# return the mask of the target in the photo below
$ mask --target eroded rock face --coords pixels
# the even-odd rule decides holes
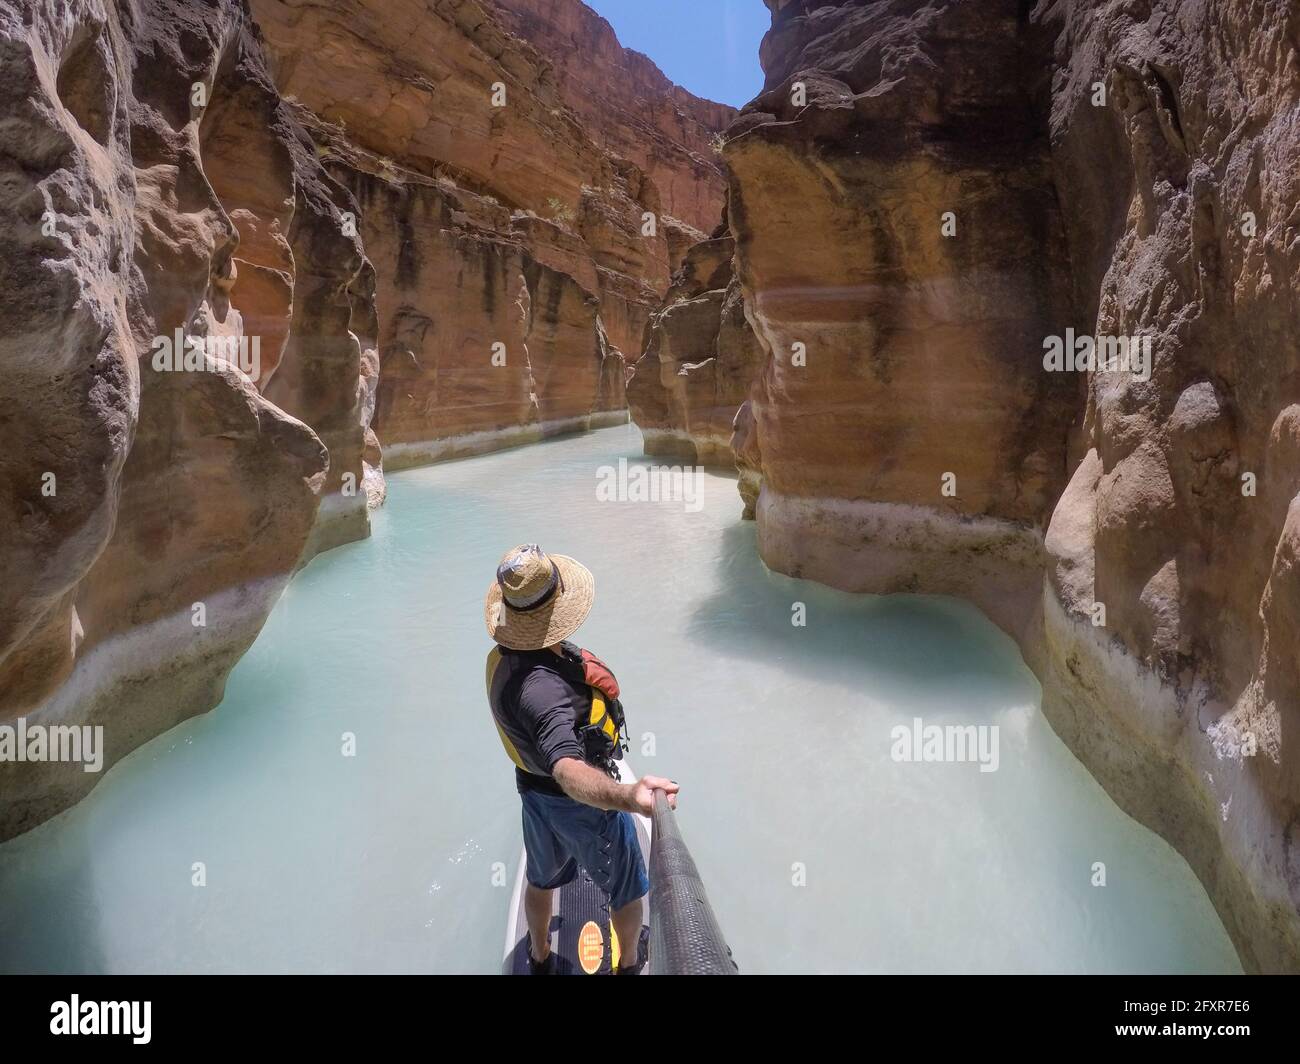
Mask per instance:
[[[1114,9],[1080,2],[1042,13],[1045,38],[1056,41],[1050,121],[1055,179],[1065,204],[1077,315],[1094,335],[1149,336],[1153,363],[1149,382],[1124,373],[1090,373],[1070,486],[1051,519],[1049,589],[1061,608],[1046,615],[1056,664],[1095,673],[1118,642],[1160,693],[1140,708],[1135,678],[1113,711],[1142,750],[1111,791],[1181,848],[1208,886],[1248,966],[1263,970],[1300,969],[1300,660],[1296,653],[1294,551],[1300,454],[1296,432],[1300,377],[1300,10],[1288,3],[1225,3],[1211,10],[1161,2]],[[1089,764],[1104,764],[1112,746],[1087,732],[1074,708],[1065,716]],[[1087,704],[1086,687],[1066,682],[1067,699]],[[1096,603],[1105,607],[1104,631],[1089,623]],[[1094,106],[1095,86],[1105,86],[1106,106]]]
[[[5,243],[0,290],[0,560],[0,722],[103,726],[103,769],[161,731],[219,702],[227,673],[254,638],[290,573],[312,549],[367,533],[363,457],[366,431],[361,339],[373,315],[362,249],[336,223],[348,193],[328,178],[266,76],[258,43],[241,4],[138,2],[126,18],[116,4],[87,2],[0,4],[0,92],[5,119],[0,223]],[[0,839],[21,832],[78,800],[101,776],[74,762],[0,762]]]
[[[620,353],[606,337],[595,265],[570,245],[578,240],[559,227],[531,216],[518,219],[542,252],[531,255],[509,212],[495,202],[443,183],[407,175],[400,182],[332,161],[327,165],[353,190],[361,207],[360,224],[368,254],[381,265],[382,361],[373,422],[383,438],[387,467],[397,469],[623,420],[625,367]],[[552,245],[541,246],[538,230],[550,227]]]
[[[1120,804],[1177,846],[1204,882],[1249,969],[1300,971],[1300,778],[1296,555],[1300,452],[1297,360],[1300,356],[1300,133],[1300,13],[1293,4],[1063,3],[936,3],[769,0],[774,26],[762,48],[768,86],[726,134],[737,273],[767,366],[736,423],[743,493],[758,515],[760,551],[772,567],[855,590],[948,592],[970,597],[1018,639],[1044,686],[1044,712]],[[1149,342],[1150,369],[1047,371],[1044,341],[1067,334]],[[790,358],[795,343],[807,345],[806,370]]]
[[[564,0],[492,0],[507,29],[532,43],[548,63],[546,76],[604,150],[635,165],[658,189],[665,214],[705,234],[715,230],[726,191],[726,177],[717,163],[718,133],[736,116],[733,108],[699,98],[669,81],[647,56],[621,47],[609,23],[585,4]]]
[[[935,506],[955,515],[1041,522],[1061,484],[1065,438],[1078,381],[1042,373],[1040,341],[1064,315],[1063,247],[1044,134],[1023,120],[1032,92],[1014,3],[928,5],[900,3],[819,5],[802,15],[798,4],[784,7],[763,47],[768,87],[729,131],[726,157],[735,176],[730,219],[738,244],[737,271],[756,331],[770,356],[754,400],[766,486],[776,494]],[[869,441],[871,460],[845,462],[845,441]]]
[[[0,3],[0,92],[5,106],[0,313],[1,394],[0,511],[16,518],[0,527],[0,721],[104,725],[106,767],[151,736],[219,701],[227,672],[254,638],[291,571],[317,551],[367,534],[368,509],[384,501],[382,438],[403,465],[625,417],[623,349],[634,351],[679,262],[721,211],[724,177],[711,138],[735,113],[676,90],[648,62],[622,53],[608,28],[575,0],[552,5],[548,27],[530,5],[441,0],[434,3],[305,5],[259,0],[249,8],[236,0],[122,5],[99,1]],[[0,769],[0,838],[22,831],[73,802],[101,777],[68,763],[6,762]],[[559,32],[583,34],[601,71],[625,65],[628,76],[603,96],[592,92],[597,72],[567,58],[557,67],[525,39]]]
[[[661,309],[652,316],[647,328],[644,354],[636,364],[627,388],[630,412],[643,433],[645,454],[678,457],[694,464],[735,467],[732,438],[737,412],[763,365],[764,354],[747,322],[742,291],[731,270],[735,243],[729,232],[722,228],[714,238],[696,245],[688,252]]]
[[[359,227],[375,270],[381,364],[375,424],[390,469],[475,452],[557,432],[623,420],[625,363],[639,356],[645,326],[687,248],[715,226],[725,197],[725,176],[711,140],[735,111],[691,96],[669,83],[646,58],[622,50],[607,24],[577,0],[393,0],[304,5],[284,0],[253,0],[252,7],[271,51],[277,85],[304,105],[325,165],[362,203]]]

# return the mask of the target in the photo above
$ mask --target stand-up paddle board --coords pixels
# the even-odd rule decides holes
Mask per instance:
[[[625,951],[643,951],[648,937],[646,899],[642,899],[643,912],[641,942],[626,944],[618,941],[612,926],[608,899],[584,869],[580,869],[574,879],[556,890],[551,925],[551,949],[555,956],[554,975],[611,974]],[[524,903],[526,859],[522,850],[510,904],[502,974],[511,975],[528,975],[528,931]],[[651,849],[651,826],[648,818],[633,814],[644,862],[649,868]],[[625,760],[619,763],[621,783],[636,782]],[[648,973],[648,964],[641,974]]]

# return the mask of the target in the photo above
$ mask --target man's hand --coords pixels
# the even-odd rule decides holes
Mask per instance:
[[[679,785],[671,780],[653,776],[643,776],[632,788],[632,810],[646,816],[652,816],[654,808],[654,790],[664,790],[670,808],[676,808]]]
[[[680,787],[671,780],[647,775],[634,784],[621,784],[589,764],[574,758],[561,758],[554,766],[552,774],[566,794],[575,800],[597,808],[638,813],[649,816],[653,813],[653,792],[659,788],[667,793],[670,807],[676,809],[676,795]]]

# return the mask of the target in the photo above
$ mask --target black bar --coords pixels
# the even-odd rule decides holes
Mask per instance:
[[[649,969],[651,974],[682,975],[737,975],[737,967],[710,905],[696,866],[683,839],[664,791],[655,791],[650,868],[650,916]]]
[[[749,979],[735,1003],[711,994],[681,994],[670,981],[641,981],[630,994],[613,985],[590,991],[604,1008],[627,1003],[653,1017],[645,1031],[630,1033],[650,1046],[683,1029],[683,1020],[699,1015],[704,1038],[724,1029],[730,1046],[791,1032],[810,1043],[844,1031],[863,1044],[907,1041],[929,1050],[947,1048],[984,1055],[991,1049],[1023,1048],[1054,1052],[1127,1045],[1142,1050],[1208,1046],[1217,1054],[1278,1048],[1278,1060],[1294,1058],[1295,981],[1274,977],[870,976],[840,978],[855,1005],[828,1007],[824,980],[804,978]],[[173,1060],[178,1051],[287,1051],[300,1060],[308,1049],[373,1053],[390,1045],[401,1052],[427,1048],[434,1059],[469,1057],[467,1037],[496,1053],[519,1042],[519,1032],[502,1024],[502,1012],[537,1009],[552,997],[561,1007],[573,996],[550,981],[502,980],[495,977],[287,976],[17,976],[0,979],[0,1046],[8,1061],[44,1060],[49,1048],[158,1050]],[[75,996],[81,1002],[150,1002],[148,1042],[136,1044],[130,1034],[53,1033],[54,1010]],[[719,1010],[732,1012],[734,1022],[719,1028]],[[476,991],[467,978],[492,980]],[[1210,1035],[1187,1033],[1192,1027],[1210,1027]]]

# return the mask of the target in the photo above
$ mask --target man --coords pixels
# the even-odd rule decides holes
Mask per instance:
[[[489,654],[487,668],[488,697],[502,743],[516,767],[516,785],[522,801],[526,868],[525,908],[529,931],[529,966],[532,974],[550,974],[554,968],[549,932],[554,890],[573,880],[580,865],[609,898],[613,926],[628,962],[616,974],[636,974],[645,963],[640,951],[642,899],[650,889],[631,812],[652,813],[654,790],[664,790],[675,809],[678,786],[670,780],[648,776],[631,785],[618,782],[616,764],[622,753],[622,711],[614,675],[593,655],[566,641],[586,619],[594,599],[594,576],[573,558],[546,554],[536,545],[522,545],[506,553],[486,594],[485,611],[488,633],[497,645]]]

